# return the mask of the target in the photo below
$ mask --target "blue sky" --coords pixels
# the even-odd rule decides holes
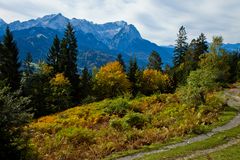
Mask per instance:
[[[113,21],[123,20],[135,25],[143,37],[160,45],[175,44],[176,35],[180,26],[183,25],[186,27],[189,39],[189,40],[196,37],[202,32],[206,34],[209,41],[210,41],[212,36],[217,35],[222,35],[225,43],[235,43],[240,42],[240,0],[0,0],[0,18],[4,19],[7,22],[11,22],[15,20],[19,20],[24,21],[33,18],[41,17],[48,14],[56,13],[60,13],[69,18],[74,18],[86,19],[98,23],[103,23]]]

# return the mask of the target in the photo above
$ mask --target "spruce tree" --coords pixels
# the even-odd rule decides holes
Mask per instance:
[[[53,43],[50,49],[49,50],[48,56],[47,59],[47,64],[53,67],[53,69],[54,73],[58,73],[59,71],[59,64],[60,48],[60,41],[57,35],[56,35],[53,41]]]
[[[77,41],[75,35],[75,33],[71,24],[69,22],[65,31],[65,32],[64,36],[61,42],[60,53],[59,67],[59,71],[64,73],[64,74],[69,80],[72,86],[73,91],[72,96],[74,96],[76,100],[79,97],[77,97],[79,81],[79,76],[77,73],[77,52],[78,54],[77,45]]]
[[[179,33],[177,35],[176,45],[174,49],[174,65],[177,66],[184,62],[184,58],[187,50],[188,50],[188,45],[186,41],[187,39],[187,34],[185,30],[185,27],[183,26],[181,26],[179,30]]]
[[[18,58],[18,54],[19,54],[17,46],[13,38],[13,36],[8,26],[7,28],[3,39],[3,43],[0,50],[0,56],[1,60],[0,65],[0,79],[2,80],[6,80],[7,84],[8,83],[12,90],[17,90],[19,87],[21,78],[19,69],[21,64],[19,63]]]
[[[81,97],[82,99],[85,98],[91,94],[92,88],[92,79],[91,75],[88,71],[87,67],[84,67],[83,71],[82,69],[82,74],[80,80],[80,85],[79,89],[81,93]]]
[[[67,60],[68,56],[68,52],[67,43],[66,39],[62,39],[60,44],[60,48],[59,63],[59,72],[65,73],[67,67],[68,59]]]
[[[0,79],[4,79],[1,77],[3,77],[4,65],[5,67],[4,63],[5,64],[6,53],[4,51],[2,43],[0,43]]]
[[[136,95],[138,91],[137,86],[137,79],[138,81],[137,76],[138,71],[139,73],[139,69],[137,63],[136,57],[135,56],[133,60],[132,57],[129,62],[129,67],[127,75],[130,82],[131,82],[132,86],[132,94],[135,96]]]
[[[196,58],[194,59],[198,62],[199,61],[199,57],[203,54],[208,52],[208,46],[205,35],[202,33],[201,33],[197,39],[196,42],[195,56]]]
[[[124,72],[126,72],[126,67],[124,62],[122,58],[122,54],[118,54],[116,60],[117,61],[122,65]]]
[[[24,73],[26,77],[28,77],[33,74],[34,70],[34,67],[32,66],[33,58],[32,60],[32,55],[29,51],[26,55],[26,57],[24,61],[23,62]]]
[[[29,105],[30,99],[27,97],[22,97],[21,94],[20,90],[15,91],[13,92],[8,85],[0,81],[0,136],[0,159],[5,160],[30,159],[34,159],[34,155],[27,154],[32,157],[28,157],[26,154],[29,148],[28,147],[28,139],[26,136],[22,136],[22,134],[24,130],[23,126],[30,121],[32,117],[30,113],[29,112]]]
[[[150,69],[159,70],[157,71],[162,71],[162,63],[163,65],[162,60],[160,56],[156,51],[152,51],[152,52],[149,57],[148,60],[148,66],[146,66]]]
[[[199,46],[197,46],[198,44],[196,39],[193,39],[190,44],[189,43],[188,49],[185,54],[185,58],[184,62],[186,63],[190,62],[191,63],[197,63],[199,58],[198,59],[199,55],[197,52],[197,48]]]
[[[190,44],[186,53],[185,54],[184,65],[185,63],[185,70],[187,71],[187,75],[186,73],[187,77],[191,70],[193,70],[197,69],[198,65],[198,63],[200,60],[200,56],[205,53],[207,53],[208,49],[208,45],[207,44],[205,35],[202,32],[199,37],[197,39],[193,39]]]

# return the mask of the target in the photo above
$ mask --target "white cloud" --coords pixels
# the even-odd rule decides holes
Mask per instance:
[[[33,18],[41,17],[44,15],[55,13],[61,13],[67,17],[72,18],[83,18],[98,23],[103,23],[113,21],[124,20],[135,25],[141,33],[143,37],[161,45],[174,44],[178,30],[181,25],[185,25],[188,33],[189,39],[195,38],[202,32],[206,34],[209,41],[213,35],[222,35],[227,43],[235,43],[240,41],[240,23],[239,19],[240,13],[240,0],[200,0],[202,1],[194,0],[114,0],[73,0],[69,1],[63,0],[14,0],[0,1],[0,17],[9,22],[16,20],[27,20]]]

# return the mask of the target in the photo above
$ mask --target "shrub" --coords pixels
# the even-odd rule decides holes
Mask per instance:
[[[137,129],[142,129],[145,124],[147,121],[146,117],[142,114],[140,113],[131,112],[129,113],[124,117],[125,121],[129,126],[139,128]]]
[[[110,101],[109,102],[106,107],[105,112],[109,113],[110,114],[114,114],[119,116],[122,117],[126,114],[128,109],[129,109],[130,106],[127,99],[121,98],[117,98],[117,99]]]
[[[206,133],[210,131],[209,127],[205,125],[198,125],[200,126],[195,126],[197,127],[193,128],[192,132],[196,134],[202,134]]]
[[[88,95],[88,96],[81,101],[82,104],[87,104],[92,103],[97,101],[96,97]]]
[[[198,69],[194,71],[189,72],[191,73],[190,74],[187,79],[187,83],[186,86],[179,87],[177,92],[180,94],[180,98],[183,103],[193,106],[197,107],[198,106],[205,103],[206,101],[206,94],[211,91],[213,91],[216,87],[217,89],[218,84],[216,81],[217,70],[212,70]]]
[[[112,119],[110,122],[110,126],[118,131],[122,131],[128,129],[129,126],[128,125],[123,119]]]
[[[72,143],[73,145],[86,144],[94,144],[95,142],[95,135],[93,131],[85,128],[77,127],[79,128],[74,127],[71,127],[63,129],[57,133],[57,140],[60,141],[64,139],[66,139],[68,143]]]
[[[224,106],[224,102],[220,97],[219,99],[219,95],[213,94],[207,94],[206,99],[206,106],[208,106],[208,109],[211,111],[221,110]]]

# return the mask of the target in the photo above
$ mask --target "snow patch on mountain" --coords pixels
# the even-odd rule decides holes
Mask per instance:
[[[42,37],[46,39],[47,39],[49,38],[42,34],[37,34],[36,37],[38,38],[42,38]]]

